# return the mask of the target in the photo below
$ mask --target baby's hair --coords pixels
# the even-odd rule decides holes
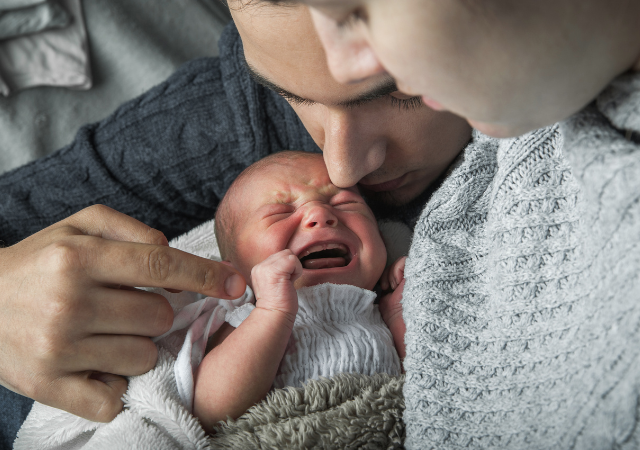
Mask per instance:
[[[241,172],[231,185],[220,203],[216,212],[214,230],[222,259],[229,261],[235,256],[235,246],[238,215],[233,213],[233,199],[238,193],[243,183],[255,173],[268,167],[286,161],[308,158],[322,158],[321,154],[301,151],[282,151],[270,155],[254,163]]]

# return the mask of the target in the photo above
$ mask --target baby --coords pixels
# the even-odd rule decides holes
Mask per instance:
[[[371,291],[379,280],[383,289],[397,289],[403,278],[405,257],[398,260],[385,271],[387,254],[373,214],[355,188],[341,189],[331,183],[321,155],[301,152],[281,152],[253,164],[238,177],[221,203],[216,216],[216,234],[222,257],[242,273],[255,295],[255,307],[237,328],[225,323],[210,340],[211,349],[195,373],[194,412],[207,431],[228,416],[236,418],[265,397],[271,388],[299,384],[307,379],[347,372],[400,374],[401,369],[398,353],[404,354],[403,338],[396,339],[397,353],[391,335],[374,303],[376,295]],[[387,314],[396,320],[400,315]]]

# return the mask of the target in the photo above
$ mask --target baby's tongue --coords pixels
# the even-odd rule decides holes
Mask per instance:
[[[315,270],[316,269],[321,269],[337,267],[344,267],[347,263],[345,257],[329,257],[327,258],[309,259],[302,261],[303,268]]]

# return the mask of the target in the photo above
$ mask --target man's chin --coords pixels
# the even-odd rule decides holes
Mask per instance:
[[[421,192],[414,193],[405,191],[401,189],[390,191],[385,191],[379,192],[369,191],[361,187],[361,193],[368,203],[381,207],[388,208],[394,208],[401,207],[410,203],[421,195],[423,193]]]
[[[412,222],[418,217],[415,217],[422,209],[433,193],[441,183],[441,179],[434,182],[423,190],[418,192],[414,192],[400,189],[392,191],[376,192],[368,191],[362,187],[360,191],[378,220],[391,219],[406,220]]]

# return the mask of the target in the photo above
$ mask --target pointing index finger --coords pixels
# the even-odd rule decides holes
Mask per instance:
[[[246,288],[245,279],[232,267],[172,248],[166,246],[107,240],[86,236],[94,249],[85,261],[86,270],[94,280],[105,283],[124,284],[131,286],[157,287],[191,291],[220,298],[236,298],[241,296]]]

